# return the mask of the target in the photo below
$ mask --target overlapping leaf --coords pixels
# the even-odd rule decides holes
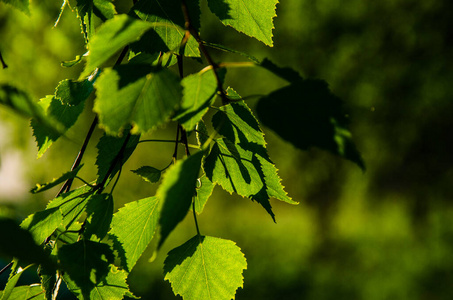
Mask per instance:
[[[82,214],[86,209],[87,201],[90,194],[90,189],[88,186],[84,186],[77,189],[67,193],[65,193],[54,199],[47,205],[46,209],[58,208],[63,216],[63,227],[68,228],[78,220]]]
[[[45,264],[49,263],[48,257],[41,247],[37,245],[31,233],[28,231],[22,228],[12,220],[3,218],[0,217],[0,240],[9,242],[4,242],[0,243],[0,253],[3,257],[10,258],[14,257],[20,260],[24,263],[30,263]]]
[[[93,90],[93,83],[88,79],[80,81],[71,80],[67,79],[60,82],[56,89],[55,93],[55,97],[61,101],[63,105],[77,105],[86,100],[89,96]]]
[[[295,80],[290,85],[273,92],[259,101],[257,107],[257,112],[260,119],[264,124],[273,130],[283,138],[299,148],[305,150],[311,147],[317,147],[326,150],[350,160],[357,164],[360,168],[365,169],[363,159],[353,143],[351,133],[347,130],[348,119],[342,107],[342,101],[330,92],[326,83],[320,80]]]
[[[28,217],[22,222],[20,226],[24,229],[28,230],[32,234],[34,239],[37,244],[42,244],[47,237],[51,236],[56,229],[62,224],[63,217],[59,209],[57,207],[38,212],[33,214]]]
[[[276,5],[279,0],[208,0],[208,4],[211,11],[221,20],[224,25],[230,26],[237,30],[257,39],[258,40],[269,46],[273,46],[272,36],[273,38],[272,30],[274,27],[273,22],[273,18],[276,17]]]
[[[213,72],[210,70],[198,73],[187,76],[182,80],[183,92],[183,96],[181,106],[174,118],[179,121],[186,131],[192,131],[203,116],[207,112],[209,107],[214,102],[217,89],[217,82]],[[224,72],[222,72],[221,77],[224,77]]]
[[[208,200],[212,193],[214,188],[214,184],[203,174],[204,175],[200,178],[199,178],[196,191],[196,195],[194,200],[195,204],[195,210],[197,214],[201,214]]]
[[[120,244],[115,246],[119,251],[121,257],[126,260],[123,263],[126,270],[131,271],[134,266],[152,239],[156,230],[159,216],[159,200],[155,197],[151,197],[128,203],[116,213],[114,214],[111,227],[110,234],[113,235]]]
[[[36,284],[31,284],[33,285],[25,286],[20,286],[14,287],[8,297],[4,296],[5,292],[6,291],[0,291],[0,297],[4,297],[1,299],[16,300],[30,299],[37,300],[44,300],[46,299],[44,295],[40,286]]]
[[[146,22],[124,15],[117,15],[112,19],[107,21],[101,26],[93,37],[89,44],[89,53],[86,66],[81,76],[82,77],[88,76],[95,68],[100,66],[108,60],[113,55],[127,45],[139,39],[145,32],[151,28],[153,24]]]
[[[127,136],[119,137],[110,136],[105,134],[99,141],[97,145],[98,153],[96,160],[96,165],[98,168],[98,177],[97,182],[98,184],[102,182],[109,171],[111,166],[114,162],[126,141]],[[128,140],[123,153],[121,154],[121,158],[119,162],[114,166],[109,175],[109,179],[113,178],[123,165],[128,159],[132,154],[136,147],[139,141],[140,137],[139,135],[131,135]]]
[[[180,8],[181,4],[180,0],[141,0],[136,3],[132,9],[132,14],[139,18],[148,22],[153,22],[159,24],[164,24],[164,26],[153,26],[153,30],[148,31],[139,42],[132,45],[132,49],[136,52],[146,52],[150,53],[171,51],[180,52],[180,45],[185,34],[184,26],[185,22],[184,16]],[[187,2],[191,19],[192,25],[197,31],[200,27],[200,9],[198,0],[192,0]],[[200,54],[196,40],[191,36],[187,42],[184,52],[184,56],[198,57]]]
[[[161,176],[161,170],[159,170],[153,167],[147,166],[143,166],[135,170],[131,171],[135,173],[138,175],[146,181],[151,183],[155,183],[159,181]]]
[[[134,297],[130,292],[126,280],[128,273],[113,266],[110,266],[110,269],[103,281],[96,284],[90,291],[88,295],[86,294],[84,295],[80,287],[68,276],[64,274],[63,278],[67,285],[70,291],[77,295],[79,299],[88,300],[94,300],[117,299],[123,299],[125,295],[134,298]]]
[[[31,125],[38,147],[38,158],[42,156],[49,147],[58,139],[62,136],[62,134],[74,124],[83,110],[84,106],[83,101],[75,105],[64,104],[53,96],[48,96],[40,100],[39,104],[45,112],[47,117],[57,121],[63,126],[61,131],[57,131],[36,119],[31,120]]]
[[[169,281],[175,294],[181,295],[184,300],[214,299],[223,300],[229,300],[234,298],[237,289],[243,286],[243,270],[247,268],[247,262],[240,248],[232,241],[206,236],[196,236],[185,243],[169,252],[164,264],[165,279]]]
[[[107,244],[99,243],[83,239],[78,242],[60,247],[58,254],[58,260],[63,269],[81,290],[84,299],[89,299],[89,296],[96,285],[106,281],[104,280],[110,272],[110,264],[113,263],[114,257],[113,252]]]
[[[9,4],[17,9],[21,10],[22,11],[28,15],[30,14],[29,7],[29,0],[0,0],[3,2]]]
[[[56,186],[66,181],[66,180],[75,178],[80,169],[83,167],[83,163],[73,170],[65,173],[61,176],[59,178],[55,178],[51,181],[47,183],[41,184],[36,184],[36,186],[29,192],[34,193],[38,193],[47,190]]]
[[[134,125],[133,132],[146,132],[167,121],[179,104],[181,100],[182,89],[179,78],[173,73],[166,69],[155,68],[145,65],[121,65],[111,69],[106,69],[100,76],[95,85],[97,89],[97,99],[95,103],[94,109],[99,115],[101,124],[109,134],[119,134],[123,128],[129,124]]]
[[[189,210],[195,192],[197,179],[199,174],[203,152],[200,151],[191,156],[179,161],[168,170],[165,174],[162,182],[157,191],[157,196],[162,202],[162,208],[159,220],[160,230],[160,238],[158,247],[160,247],[177,224],[183,220]]]
[[[111,194],[97,194],[89,197],[87,207],[87,218],[85,223],[85,227],[84,236],[98,241],[104,238],[109,230],[112,219],[114,206],[113,198]]]
[[[223,106],[212,118],[212,122],[217,131],[225,137],[216,141],[205,161],[204,168],[207,176],[211,181],[220,185],[230,193],[234,192],[242,196],[250,198],[260,203],[274,219],[274,215],[269,200],[272,197],[291,204],[296,204],[285,192],[274,165],[268,156],[265,147],[264,135],[259,126],[258,122],[244,101],[240,101]],[[239,100],[240,96],[233,90],[229,89],[229,97]]]

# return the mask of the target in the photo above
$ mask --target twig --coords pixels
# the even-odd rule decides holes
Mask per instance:
[[[219,91],[222,101],[224,105],[228,104],[230,101],[223,88],[223,84],[218,74],[217,70],[219,69],[219,64],[215,63],[207,50],[196,29],[192,25],[189,13],[187,4],[185,0],[181,0],[183,14],[185,19],[185,25],[186,31],[190,32],[190,33],[195,39],[198,43],[200,49],[207,61],[209,65],[211,65],[214,73],[217,84],[217,87]]]
[[[0,53],[0,61],[4,70],[5,69],[8,67],[3,58],[1,52]]]

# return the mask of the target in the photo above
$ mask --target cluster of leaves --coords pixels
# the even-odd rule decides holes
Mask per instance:
[[[141,0],[134,2],[128,14],[117,14],[113,3],[108,0],[78,0],[74,6],[86,43],[88,52],[63,66],[72,66],[85,60],[85,68],[78,79],[67,79],[60,82],[53,93],[35,103],[26,93],[6,84],[0,85],[0,103],[30,118],[40,157],[75,124],[89,96],[95,94],[94,106],[95,118],[72,169],[53,181],[38,185],[30,192],[38,193],[63,184],[57,196],[49,202],[46,208],[27,217],[19,226],[9,219],[0,219],[3,243],[0,247],[0,253],[13,258],[11,275],[1,299],[31,298],[55,299],[62,281],[80,299],[121,299],[125,296],[134,297],[125,281],[151,240],[156,239],[157,250],[192,208],[197,234],[185,243],[169,252],[164,267],[165,279],[170,281],[174,292],[186,299],[232,299],[243,282],[242,272],[247,266],[245,256],[233,241],[201,235],[195,218],[201,213],[215,186],[258,202],[274,218],[269,198],[296,204],[286,193],[273,163],[267,153],[265,140],[259,122],[241,96],[231,88],[223,88],[228,63],[214,63],[207,48],[212,47],[239,54],[249,59],[243,66],[262,68],[288,81],[288,85],[261,98],[256,109],[260,120],[282,137],[302,149],[317,146],[348,158],[363,167],[363,163],[351,139],[339,98],[331,94],[324,82],[304,79],[294,70],[277,66],[267,59],[262,61],[224,46],[210,44],[200,38],[200,8],[197,0]],[[112,191],[121,174],[122,167],[141,141],[141,135],[170,122],[177,123],[177,137],[173,142],[184,146],[185,156],[177,161],[177,146],[171,164],[163,170],[150,166],[144,166],[132,171],[151,183],[159,183],[156,195],[128,203],[115,213]],[[209,9],[222,23],[272,46],[272,32],[277,0],[256,1],[208,0]],[[96,126],[105,133],[97,144],[97,175],[94,181],[88,182],[78,177],[84,151]],[[23,271],[33,264],[39,265],[40,284],[28,286],[15,286]],[[207,62],[199,72],[184,77],[183,62],[185,56]],[[27,12],[28,1],[2,0]],[[72,189],[74,179],[81,179],[85,185]],[[197,145],[190,145],[187,138],[191,135],[196,136]],[[108,66],[108,61],[119,54],[116,65]],[[173,69],[178,65],[179,76]],[[95,23],[102,23],[95,30]],[[110,185],[110,192],[104,191]]]

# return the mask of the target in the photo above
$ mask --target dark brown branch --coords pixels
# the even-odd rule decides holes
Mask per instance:
[[[0,61],[4,70],[5,69],[8,67],[3,58],[1,52],[0,53]]]

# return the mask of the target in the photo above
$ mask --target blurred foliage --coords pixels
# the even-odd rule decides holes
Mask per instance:
[[[450,299],[453,282],[453,194],[452,133],[453,89],[450,82],[453,78],[452,23],[453,1],[434,1],[397,0],[367,1],[287,0],[279,3],[274,32],[274,48],[269,48],[230,29],[210,17],[204,3],[201,35],[208,41],[227,45],[260,58],[268,57],[279,65],[295,67],[306,78],[321,78],[328,82],[333,93],[344,100],[350,113],[351,130],[367,166],[366,174],[351,163],[314,148],[302,153],[265,128],[269,154],[280,169],[280,176],[290,195],[301,204],[297,207],[273,202],[277,225],[262,210],[248,200],[229,195],[216,189],[199,220],[202,233],[234,240],[243,250],[248,260],[248,268],[245,272],[245,288],[237,293],[237,299]],[[35,100],[51,93],[60,80],[77,76],[81,66],[67,69],[60,67],[60,61],[72,59],[84,53],[83,40],[74,14],[67,8],[57,28],[51,29],[58,16],[59,4],[48,1],[34,1],[29,17],[0,2],[0,49],[9,68],[0,71],[0,80],[26,89]],[[0,155],[2,160],[14,151],[20,151],[25,190],[59,175],[69,169],[88,128],[92,115],[88,106],[66,141],[60,140],[39,160],[35,159],[37,151],[27,122],[2,108],[0,112]],[[130,284],[133,291],[145,299],[174,299],[168,283],[163,281],[162,268],[166,250],[181,244],[195,234],[193,220],[187,218],[159,253],[145,253],[131,275]],[[285,83],[264,71],[245,69],[230,69],[227,75],[228,83],[243,96],[267,93]],[[155,194],[154,187],[126,169],[114,193],[117,206]],[[145,143],[126,165],[132,171],[145,163],[162,169],[170,160],[173,145]],[[42,196],[21,195],[24,201],[15,202],[1,193],[0,213],[23,219],[34,210],[41,209],[56,190]],[[91,180],[96,155],[94,139],[80,175]],[[216,60],[236,61],[243,58],[212,50]],[[175,129],[170,127],[152,134],[153,138],[173,136]]]

